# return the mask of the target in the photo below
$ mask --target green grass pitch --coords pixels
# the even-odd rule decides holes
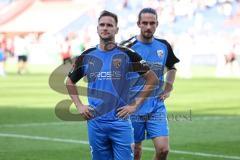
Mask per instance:
[[[56,92],[49,88],[48,83],[49,74],[31,74],[20,76],[11,74],[6,77],[0,77],[0,160],[90,160],[90,154],[87,142],[86,122],[65,122],[58,119],[55,114],[54,109],[56,104],[63,99],[68,99],[68,96]],[[240,159],[240,84],[238,79],[195,78],[190,80],[177,79],[171,97],[166,101],[169,117],[171,154],[169,156],[169,160],[213,160]],[[144,142],[143,160],[151,160],[153,156],[152,144],[150,140]],[[73,113],[76,110],[72,109]]]

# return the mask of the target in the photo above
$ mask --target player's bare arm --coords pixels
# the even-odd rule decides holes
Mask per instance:
[[[146,80],[146,84],[145,84],[143,89],[140,94],[135,100],[133,103],[122,107],[118,109],[118,115],[120,118],[124,118],[136,111],[136,110],[140,104],[144,102],[144,101],[150,94],[153,90],[157,84],[158,83],[158,79],[156,75],[153,71],[150,70],[143,74],[144,79]]]
[[[176,72],[176,70],[174,66],[173,65],[173,69],[167,69],[166,77],[165,79],[163,93],[159,95],[160,99],[164,100],[169,97],[171,92],[173,89],[173,84],[175,80]]]
[[[76,107],[81,116],[83,116],[84,119],[88,120],[92,118],[93,118],[93,116],[91,112],[89,111],[89,107],[88,105],[84,105],[79,98],[78,95],[77,87],[76,86],[69,77],[68,77],[66,81],[66,86],[70,96]]]

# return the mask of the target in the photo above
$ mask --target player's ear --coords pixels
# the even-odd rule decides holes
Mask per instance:
[[[140,21],[137,21],[137,25],[140,29]]]
[[[156,26],[158,26],[158,20],[156,23]]]
[[[116,35],[118,33],[119,29],[119,27],[117,27],[116,31]]]
[[[99,35],[99,26],[97,26],[97,32]]]

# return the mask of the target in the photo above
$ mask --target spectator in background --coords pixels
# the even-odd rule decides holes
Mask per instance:
[[[0,34],[0,76],[5,76],[5,66],[6,54],[5,50],[6,52],[6,38],[4,34]]]
[[[229,52],[229,53],[223,56],[225,56],[225,60],[226,66],[228,64],[232,65],[232,64],[236,59],[236,55],[233,50]]]
[[[78,36],[78,34],[73,32],[74,33],[69,34],[69,40],[70,50],[70,54],[72,57],[76,57],[77,56],[85,50],[84,44],[82,43]]]
[[[237,54],[239,46],[239,43],[234,43],[232,46],[231,51],[230,49],[229,53],[224,55],[225,59],[225,64],[227,68],[226,69],[228,70],[228,74],[234,76],[240,76],[240,72],[239,65],[237,58]]]
[[[14,52],[17,57],[18,55],[18,69],[17,73],[20,74],[26,73],[27,71],[27,65],[29,50],[29,45],[26,40],[24,36],[22,35],[18,36],[16,36],[14,42]]]
[[[71,56],[71,47],[69,39],[69,37],[66,37],[64,41],[60,44],[60,52],[62,60],[63,60],[63,64],[70,63],[72,63]]]
[[[128,8],[128,0],[124,0],[122,6],[123,4],[123,8]]]
[[[0,76],[5,76],[5,72],[4,65],[5,58],[4,51],[2,47],[2,43],[0,43]]]

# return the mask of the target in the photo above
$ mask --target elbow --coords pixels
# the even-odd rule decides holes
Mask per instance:
[[[153,77],[152,77],[154,85],[157,86],[159,85],[159,80],[156,74],[152,71],[153,75]]]
[[[65,85],[66,83],[66,88],[70,96],[79,94],[77,93],[77,89],[74,82],[68,77],[67,77],[66,81]]]
[[[70,78],[68,76],[65,83],[65,84],[67,88],[67,89],[71,88],[74,84]]]
[[[72,84],[72,82],[70,78],[68,77],[67,77],[65,82],[65,86],[66,84],[67,86],[71,84]]]

